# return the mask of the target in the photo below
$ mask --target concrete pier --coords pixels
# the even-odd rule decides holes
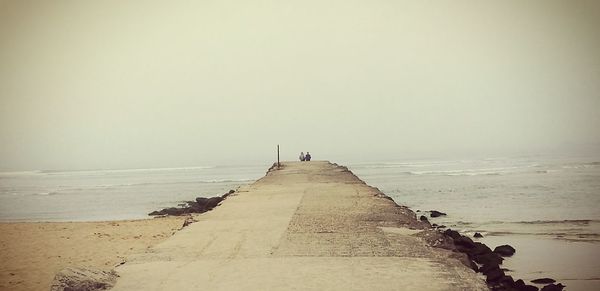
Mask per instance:
[[[183,229],[164,242],[128,259],[127,263],[117,268],[120,278],[113,290],[359,290],[488,290],[482,278],[459,261],[452,252],[431,246],[419,235],[426,226],[417,220],[413,212],[396,204],[377,189],[367,185],[344,167],[324,161],[284,162],[281,169],[271,171],[264,177],[252,184],[242,187],[214,210],[196,217],[198,221]]]

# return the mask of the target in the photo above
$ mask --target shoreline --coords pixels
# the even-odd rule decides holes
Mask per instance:
[[[0,224],[4,224],[27,223],[82,223],[98,223],[121,222],[129,222],[149,220],[155,218],[150,216],[148,217],[144,217],[128,219],[118,219],[110,220],[112,219],[89,220],[29,220],[25,219],[17,220],[0,220]]]
[[[132,220],[69,222],[0,222],[0,260],[2,264],[0,268],[0,290],[22,290],[45,291],[49,289],[55,274],[66,267],[73,266],[85,266],[110,271],[117,265],[125,261],[128,256],[134,253],[145,250],[165,240],[181,229],[186,217],[166,217],[162,218],[140,219]]]

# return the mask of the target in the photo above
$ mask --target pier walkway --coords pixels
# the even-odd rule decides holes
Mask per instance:
[[[398,206],[375,188],[368,186],[344,167],[322,161],[305,162],[284,162],[282,169],[270,171],[267,175],[252,184],[242,187],[214,210],[197,216],[198,222],[191,224],[164,242],[144,252],[129,258],[127,263],[117,268],[120,277],[112,290],[362,290],[488,290],[482,278],[454,258],[449,251],[430,246],[416,234],[424,227],[409,209]]]

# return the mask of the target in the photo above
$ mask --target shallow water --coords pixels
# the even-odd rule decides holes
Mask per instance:
[[[600,257],[600,245],[596,243],[558,240],[551,237],[545,237],[525,235],[516,236],[487,236],[480,240],[491,247],[508,243],[514,247],[517,251],[513,257],[506,259],[502,266],[512,271],[507,273],[515,278],[521,278],[526,281],[546,277],[552,278],[567,286],[566,290],[599,290],[600,268],[598,261]]]
[[[492,248],[504,244],[511,244],[518,250],[515,255],[505,261],[504,266],[511,270],[510,275],[527,280],[550,276],[568,286],[567,290],[600,290],[600,236],[600,163],[593,159],[579,158],[541,158],[521,157],[477,160],[419,161],[403,161],[396,163],[358,163],[349,165],[350,169],[369,184],[377,187],[400,204],[408,206],[424,215],[428,215],[427,210],[438,210],[449,214],[438,218],[429,218],[431,222],[450,227],[471,236],[477,231],[484,235],[482,241]]]

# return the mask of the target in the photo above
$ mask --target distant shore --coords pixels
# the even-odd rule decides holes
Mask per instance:
[[[128,255],[142,251],[163,241],[182,227],[185,217],[167,217],[151,219],[97,222],[0,222],[0,290],[29,291],[47,291],[56,273],[67,266],[87,266],[105,270],[111,270],[117,265],[123,262]]]

